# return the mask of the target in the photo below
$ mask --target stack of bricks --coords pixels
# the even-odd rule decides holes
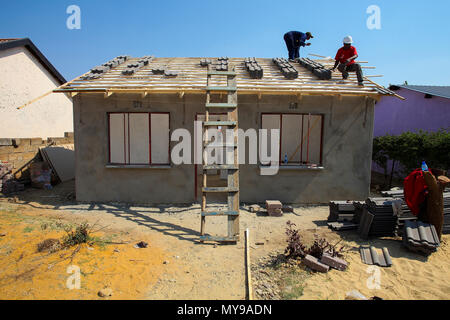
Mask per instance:
[[[283,215],[282,210],[282,204],[280,201],[276,200],[266,200],[266,205],[267,211],[269,216],[274,216],[278,217]]]
[[[15,180],[13,175],[12,172],[13,167],[12,164],[8,163],[0,162],[0,193],[6,194],[5,195],[24,190],[24,184],[20,183]]]
[[[14,173],[15,178],[22,181],[30,179],[28,167],[31,160],[32,160],[39,155],[39,148],[47,146],[51,144],[55,145],[70,144],[74,144],[74,136],[72,132],[66,132],[63,137],[50,137],[45,140],[38,138],[0,138],[0,162],[7,163],[12,165],[12,170]]]

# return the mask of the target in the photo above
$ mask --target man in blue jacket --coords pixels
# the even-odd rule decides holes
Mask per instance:
[[[311,40],[309,39],[314,38],[311,34],[310,32],[302,33],[304,32],[294,31],[290,31],[285,34],[284,37],[289,54],[289,60],[293,60],[297,58],[299,58],[299,50],[300,46],[304,47],[309,45],[310,47],[311,43],[305,43],[306,40]]]

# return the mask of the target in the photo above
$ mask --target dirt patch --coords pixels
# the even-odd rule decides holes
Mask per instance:
[[[111,287],[114,293],[109,299],[136,299],[145,298],[148,286],[154,284],[158,279],[170,266],[164,266],[163,261],[167,258],[167,254],[157,247],[152,245],[152,238],[147,235],[138,238],[149,243],[147,248],[140,249],[134,247],[133,238],[125,235],[111,231],[95,233],[95,240],[91,245],[83,244],[79,247],[75,246],[60,250],[60,240],[66,236],[66,232],[56,225],[62,221],[49,220],[27,215],[20,210],[16,211],[1,211],[0,218],[1,231],[6,234],[0,241],[0,299],[100,299],[97,294],[99,290],[105,287]],[[78,271],[80,276],[80,289],[76,288],[75,276]],[[115,242],[128,242],[122,245],[108,244],[113,237]]]

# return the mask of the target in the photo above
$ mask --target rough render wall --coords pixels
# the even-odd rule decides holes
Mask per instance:
[[[63,94],[54,93],[18,111],[18,107],[59,86],[59,84],[54,78],[25,47],[21,47],[0,51],[0,58],[0,138],[19,138],[40,137],[44,138],[51,137],[64,136],[64,132],[73,132],[72,101]]]
[[[281,96],[263,96],[260,100],[255,96],[239,96],[239,127],[245,130],[252,128],[260,128],[260,112],[305,113],[317,113],[324,114],[323,170],[281,170],[277,176],[260,176],[258,165],[240,165],[240,202],[262,202],[268,199],[278,199],[287,203],[325,203],[332,199],[364,199],[369,195],[373,128],[373,100],[362,97],[344,97],[340,100],[332,97],[306,96],[299,100],[295,97]],[[78,200],[92,202],[115,201],[135,203],[194,203],[194,165],[173,166],[169,169],[113,169],[104,167],[108,160],[107,112],[170,112],[170,129],[185,128],[193,134],[195,113],[204,113],[205,96],[185,95],[182,99],[175,95],[151,95],[143,100],[138,95],[122,95],[105,99],[103,95],[81,94],[74,97],[74,115],[76,162],[76,191]],[[298,102],[298,109],[294,110],[289,109],[289,102]],[[132,101],[142,101],[142,108],[135,108]]]

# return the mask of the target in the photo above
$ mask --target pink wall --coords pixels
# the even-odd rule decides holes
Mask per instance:
[[[416,131],[420,129],[427,131],[436,131],[441,128],[445,128],[450,130],[450,99],[433,96],[431,99],[424,98],[425,94],[407,89],[401,88],[395,92],[407,100],[401,100],[397,98],[385,96],[381,98],[375,107],[374,130],[374,137],[390,134],[397,135],[407,131]]]

